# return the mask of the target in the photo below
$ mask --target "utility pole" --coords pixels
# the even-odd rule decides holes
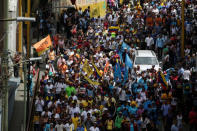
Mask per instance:
[[[31,48],[30,41],[30,22],[28,22],[30,21],[26,22],[27,26],[27,55],[29,59],[30,57],[30,52]],[[31,6],[31,0],[27,0],[27,15],[26,13],[27,17],[30,17],[30,13],[31,9],[30,10]]]
[[[27,88],[27,104],[26,108],[27,106],[26,111],[26,120],[28,120],[29,108],[29,104],[30,98],[29,100],[30,85],[30,75],[29,77],[30,73],[29,75],[30,69],[30,63],[29,61],[28,70],[28,86],[26,86]],[[31,48],[30,33],[30,22],[27,22],[27,58],[30,58],[31,56]],[[31,7],[31,0],[27,0],[27,17],[30,17]]]
[[[8,131],[8,90],[9,92],[8,85],[8,73],[9,75],[8,68],[8,21],[5,21],[3,24],[4,30],[3,30],[6,34],[5,33],[5,38],[3,40],[3,53],[1,61],[1,65],[2,79],[1,78],[2,82],[2,114],[3,112],[2,117],[2,129],[0,130],[4,131]],[[3,5],[4,9],[3,16],[4,18],[8,18],[8,0],[3,0]]]
[[[22,53],[22,25],[23,27],[22,22],[17,23],[19,24],[19,29],[18,42],[19,46],[18,44],[18,52]],[[23,16],[22,15],[22,0],[19,0],[19,17]]]
[[[184,45],[185,31],[185,27],[184,26],[185,22],[184,18],[185,12],[185,0],[182,0],[181,14],[181,21],[182,25],[181,34],[181,56],[183,59],[184,55]]]
[[[19,24],[18,28],[19,32],[18,39],[18,52],[22,53],[23,45],[23,36],[22,38],[23,34],[23,22],[19,22],[18,24]],[[22,15],[22,0],[19,0],[19,17],[23,16]],[[19,69],[19,75],[21,79],[22,82],[23,80],[22,77],[23,79],[22,74],[22,68],[20,64]]]
[[[27,88],[27,63],[25,62],[23,63],[24,67],[24,115],[23,128],[24,128],[23,131],[26,131],[26,119],[27,121],[26,116],[27,118],[26,113],[26,106],[27,108],[26,103],[26,96],[27,90],[26,92]]]

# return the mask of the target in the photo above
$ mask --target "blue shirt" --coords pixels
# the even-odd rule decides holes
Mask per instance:
[[[82,127],[77,127],[76,131],[84,131],[84,128]]]
[[[134,127],[133,123],[130,123],[130,131],[134,131]]]
[[[163,48],[164,43],[162,39],[163,38],[157,38],[156,43],[156,47]]]
[[[130,108],[130,112],[132,115],[136,115],[137,109],[136,107],[132,107]]]

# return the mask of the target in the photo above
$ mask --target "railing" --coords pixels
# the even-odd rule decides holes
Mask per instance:
[[[27,129],[26,127],[27,130],[25,131],[32,131],[33,125],[33,118],[35,111],[35,105],[34,105],[36,98],[37,94],[40,84],[40,71],[38,68],[36,76],[36,83],[34,88],[34,92],[32,100],[30,104],[30,109],[29,107],[30,110],[28,116],[27,125]]]

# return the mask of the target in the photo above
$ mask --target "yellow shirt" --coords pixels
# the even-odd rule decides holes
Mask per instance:
[[[84,107],[87,107],[88,106],[88,102],[86,100],[82,100],[82,102],[81,102]]]
[[[107,130],[112,130],[113,126],[113,121],[111,120],[107,120]]]
[[[74,129],[76,130],[78,126],[78,122],[79,118],[77,117],[72,117],[72,122],[74,125]]]

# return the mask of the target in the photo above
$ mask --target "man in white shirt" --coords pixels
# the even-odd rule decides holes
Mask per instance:
[[[45,112],[44,110],[41,115],[42,116],[44,116],[46,114],[50,119],[52,114],[47,108]]]
[[[152,10],[153,13],[155,13],[155,15],[158,15],[159,13],[158,7],[157,9],[155,5],[154,8]]]
[[[88,108],[85,109],[87,110],[85,110],[81,113],[81,117],[82,115],[83,117],[86,122],[87,118],[87,112]]]
[[[183,78],[184,80],[188,80],[189,82],[191,74],[191,73],[189,69],[185,69],[187,70],[184,70],[183,74]]]
[[[68,122],[64,125],[64,129],[67,131],[74,131],[74,124],[73,124],[71,119],[70,118],[69,122]]]
[[[38,112],[42,112],[43,110],[44,105],[44,101],[43,101],[41,96],[39,96],[39,100],[38,98],[35,103],[37,113]]]
[[[48,84],[46,86],[47,93],[50,93],[50,89],[51,91],[53,89],[53,85],[51,81],[49,80],[48,79]]]
[[[125,89],[122,88],[120,92],[119,99],[119,100],[123,102],[126,101],[126,93]]]
[[[97,128],[96,124],[95,122],[93,127],[92,125],[89,130],[90,131],[100,131],[98,127]]]
[[[153,39],[150,35],[150,34],[145,38],[145,42],[147,45],[147,47],[146,47],[148,50],[151,49],[151,48],[154,44],[154,40]]]
[[[60,94],[61,90],[65,87],[63,87],[63,82],[60,81],[56,83],[56,94]]]
[[[56,131],[64,131],[63,127],[64,128],[63,122],[62,121],[60,125],[60,122],[58,122],[55,126]]]
[[[76,113],[80,113],[80,108],[76,106],[76,104],[74,102],[73,106],[70,111],[71,116],[74,117],[75,112]]]

